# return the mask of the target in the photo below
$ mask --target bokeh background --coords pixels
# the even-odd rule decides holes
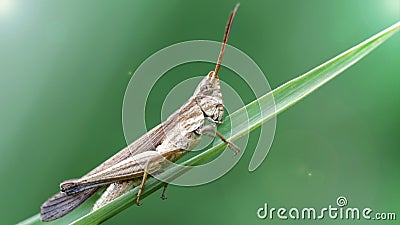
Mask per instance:
[[[140,63],[159,49],[181,41],[201,39],[220,41],[228,14],[236,2],[232,1],[49,1],[0,0],[0,224],[13,224],[38,213],[40,205],[49,197],[58,191],[58,184],[63,180],[80,176],[126,146],[121,123],[121,115],[123,96],[131,74]],[[325,207],[335,204],[337,196],[346,196],[351,207],[369,207],[380,212],[396,212],[400,217],[400,182],[398,178],[400,167],[399,115],[400,79],[400,35],[397,34],[357,64],[289,110],[278,116],[275,140],[266,161],[255,172],[249,173],[247,169],[252,152],[250,144],[243,158],[234,169],[217,181],[197,187],[170,187],[167,193],[168,200],[160,201],[158,192],[144,199],[142,207],[130,207],[104,224],[308,224],[317,222],[303,221],[259,220],[255,212],[266,203],[274,207]],[[273,88],[307,71],[398,21],[400,17],[400,4],[398,0],[276,1],[243,1],[233,26],[229,43],[251,56],[264,72]],[[168,92],[152,92],[146,122],[152,127],[160,122],[160,104]],[[175,70],[177,77],[204,74],[213,68],[212,64],[189,64]],[[396,224],[396,221],[362,221],[324,219],[317,224]],[[174,79],[161,79],[157,85],[164,91],[176,84]],[[239,81],[220,76],[224,81],[234,83]],[[250,95],[242,97],[248,102],[253,100]]]

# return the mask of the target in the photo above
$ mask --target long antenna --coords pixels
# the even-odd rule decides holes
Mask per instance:
[[[233,20],[240,5],[239,3],[238,3],[230,14],[230,16],[227,23],[225,32],[222,45],[221,48],[218,59],[215,69],[214,74],[213,72],[212,77],[218,79],[218,72],[220,68],[223,56],[228,38],[230,30]]]

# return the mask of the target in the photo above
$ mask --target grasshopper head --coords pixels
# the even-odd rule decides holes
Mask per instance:
[[[224,110],[223,102],[220,87],[220,82],[214,71],[211,71],[200,83],[197,87],[194,93],[194,96],[196,100],[198,105],[201,109],[206,117],[208,117],[217,123],[221,122],[222,117]]]

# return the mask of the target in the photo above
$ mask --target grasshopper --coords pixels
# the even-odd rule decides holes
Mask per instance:
[[[154,128],[88,173],[79,179],[69,180],[60,184],[61,191],[45,202],[41,207],[41,221],[48,221],[54,220],[67,214],[76,208],[101,189],[106,187],[105,191],[93,206],[93,210],[96,210],[134,187],[140,185],[137,197],[136,204],[140,206],[140,197],[148,175],[160,171],[165,167],[166,161],[174,162],[196,146],[204,134],[213,137],[217,136],[233,150],[235,155],[240,151],[238,147],[221,135],[216,129],[217,124],[221,123],[224,107],[218,75],[231,26],[239,5],[238,3],[230,14],[226,27],[222,44],[214,71],[209,72],[198,85],[193,94],[188,101],[162,123]],[[161,198],[165,200],[166,183]],[[206,125],[206,120],[211,123]]]

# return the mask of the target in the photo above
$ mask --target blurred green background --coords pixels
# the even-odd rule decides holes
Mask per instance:
[[[182,41],[200,39],[221,41],[228,14],[236,2],[230,1],[28,1],[0,0],[0,192],[0,224],[16,223],[39,212],[40,205],[49,197],[58,191],[58,184],[63,180],[81,176],[125,146],[121,122],[122,100],[132,71],[144,60],[159,49]],[[143,200],[143,207],[130,207],[104,224],[309,224],[305,221],[259,220],[255,212],[266,203],[274,207],[325,207],[335,204],[337,196],[346,196],[351,207],[369,207],[380,212],[396,212],[400,217],[400,182],[398,178],[400,151],[399,127],[400,67],[400,35],[397,34],[361,61],[337,78],[278,117],[276,136],[269,154],[261,167],[251,174],[247,169],[252,152],[251,144],[238,165],[226,175],[217,181],[197,187],[170,187],[167,193],[168,201],[160,201],[158,192]],[[242,1],[228,42],[251,56],[264,72],[273,88],[303,73],[400,20],[400,4],[398,0],[276,1]],[[206,73],[214,67],[211,63],[177,71],[177,76]],[[366,224],[365,220],[358,221],[324,219],[317,224]],[[148,113],[148,125],[153,126],[160,122],[160,115]],[[173,80],[162,79],[158,85],[170,88]],[[148,107],[154,112],[159,112],[160,107],[156,100]],[[150,98],[165,99],[164,91],[154,95]],[[229,84],[229,79],[219,76]]]

